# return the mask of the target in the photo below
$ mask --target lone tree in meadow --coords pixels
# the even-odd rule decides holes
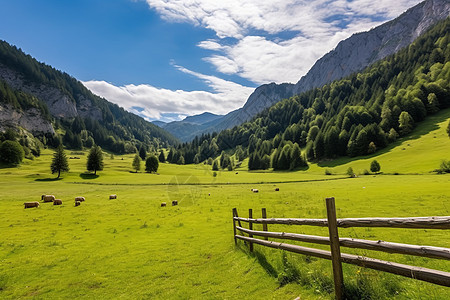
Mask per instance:
[[[100,146],[96,145],[94,145],[91,149],[88,155],[87,160],[87,170],[90,171],[94,171],[94,175],[96,175],[96,172],[99,171],[103,170],[103,154]]]
[[[69,167],[67,158],[62,145],[59,145],[56,150],[53,156],[52,162],[50,167],[51,169],[52,174],[57,173],[59,173],[58,174],[57,178],[61,178],[60,177],[61,172],[67,172],[69,171]]]
[[[145,167],[145,171],[151,173],[153,172],[156,173],[158,169],[159,165],[158,157],[157,159],[156,156],[152,155],[150,155],[146,160]]]
[[[133,160],[132,165],[132,166],[136,173],[141,169],[141,159],[139,155],[137,154],[136,154]]]
[[[376,173],[380,171],[381,170],[381,166],[380,165],[377,161],[378,160],[373,160],[371,163],[370,168],[371,172]]]

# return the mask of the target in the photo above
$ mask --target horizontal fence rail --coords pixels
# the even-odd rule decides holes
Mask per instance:
[[[415,245],[387,242],[380,240],[376,241],[348,238],[339,238],[339,242],[341,246],[349,248],[355,248],[380,251],[391,253],[420,256],[430,258],[445,259],[450,260],[450,249],[446,248],[429,246]],[[236,229],[242,232],[258,236],[299,241],[318,244],[330,245],[330,241],[328,237],[280,232],[271,232],[250,230],[242,227],[236,226]]]
[[[406,277],[420,280],[444,286],[450,287],[450,273],[442,271],[434,270],[420,267],[412,266],[386,261],[349,254],[341,253],[341,258],[342,262],[376,270],[388,272]],[[271,241],[267,241],[238,235],[237,238],[246,241],[272,248],[280,249],[287,251],[316,257],[331,260],[331,252],[329,251],[295,245],[280,243]]]
[[[337,219],[337,226],[342,228],[359,227],[382,227],[418,229],[450,229],[450,216],[445,216],[441,217],[426,217],[404,218],[357,218]],[[249,223],[250,222],[256,224],[268,224],[291,225],[306,225],[313,226],[328,227],[328,223],[327,219],[312,219],[290,218],[269,218],[265,219],[261,218],[256,219],[237,217],[233,219]]]
[[[326,198],[327,219],[279,218],[267,218],[266,208],[262,208],[262,218],[253,218],[253,210],[249,210],[249,218],[238,217],[237,208],[233,208],[233,226],[235,242],[241,240],[247,243],[252,251],[255,244],[310,256],[331,260],[333,265],[333,271],[336,299],[343,299],[343,279],[341,262],[399,275],[406,277],[424,281],[443,286],[450,287],[450,273],[448,272],[407,265],[361,256],[343,253],[340,252],[340,247],[354,248],[439,259],[450,260],[450,248],[397,243],[378,240],[377,241],[351,238],[340,238],[337,228],[366,227],[382,227],[416,229],[450,229],[450,216],[421,217],[405,218],[356,218],[336,219],[336,212],[334,204],[334,198]],[[284,225],[300,225],[324,227],[328,227],[330,236],[321,236],[283,232],[270,232],[267,227],[271,224]],[[267,240],[271,238],[326,245],[331,246],[329,251]],[[262,224],[263,231],[253,229],[253,224]],[[249,228],[244,228],[241,222],[249,223]],[[262,239],[254,237],[262,237]]]

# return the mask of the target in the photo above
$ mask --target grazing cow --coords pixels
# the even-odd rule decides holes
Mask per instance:
[[[255,193],[258,193],[260,191],[257,189],[253,189],[251,190]]]
[[[275,191],[279,191],[279,188],[275,188]]]
[[[161,205],[161,207],[166,207],[166,202],[162,202]]]
[[[27,208],[39,207],[40,203],[36,201],[32,202],[26,202],[25,201],[24,206],[25,210]]]
[[[78,206],[82,205],[81,204],[81,202],[79,201],[75,201],[75,207]]]
[[[75,200],[76,201],[84,202],[85,201],[85,197],[84,197],[78,196],[80,197],[76,197]]]
[[[109,199],[117,199],[117,195],[115,194],[111,195],[110,194]]]
[[[60,199],[56,199],[53,201],[53,205],[62,205],[62,200]]]
[[[172,206],[174,206],[178,205],[178,201],[177,200],[173,200],[172,202]]]
[[[54,195],[42,195],[41,197],[41,201],[42,199],[44,203],[47,202],[52,202],[56,199]]]

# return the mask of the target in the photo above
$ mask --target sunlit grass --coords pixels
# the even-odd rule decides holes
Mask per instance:
[[[54,175],[50,174],[51,151],[45,149],[40,157],[26,162],[18,168],[0,168],[0,298],[10,299],[27,298],[49,299],[74,298],[105,299],[117,298],[132,299],[152,298],[163,299],[293,299],[299,296],[303,299],[330,299],[331,265],[329,261],[282,253],[277,250],[255,246],[256,254],[249,254],[243,242],[235,247],[232,235],[231,208],[236,207],[240,215],[245,216],[251,207],[258,218],[264,206],[270,217],[291,217],[322,218],[326,216],[324,197],[335,196],[338,217],[394,217],[450,215],[450,175],[435,175],[429,172],[439,166],[440,160],[448,157],[450,142],[444,132],[449,116],[441,114],[429,120],[424,131],[375,157],[359,158],[310,166],[309,170],[294,172],[249,172],[243,167],[234,171],[219,171],[214,178],[210,165],[192,165],[184,166],[161,164],[157,174],[131,173],[133,155],[105,157],[105,167],[96,179],[85,175],[86,155],[74,155],[67,151],[67,157],[81,157],[69,160],[70,172],[62,175],[63,180],[53,181]],[[360,296],[365,292],[387,299],[447,299],[448,289],[422,282],[350,266],[344,266],[344,279],[350,292]],[[368,229],[341,229],[341,236],[406,243],[450,247],[448,232],[439,230]],[[450,263],[446,261],[349,249],[341,251],[431,268],[450,271]],[[383,173],[415,174],[419,175],[374,175],[346,178],[345,171],[350,165],[356,171],[367,168],[373,158],[379,160]],[[64,201],[62,207],[43,202],[39,209],[23,209],[23,202],[40,200],[41,194],[53,194]],[[303,227],[284,227],[271,225],[268,229],[326,235],[325,228]],[[73,203],[75,196],[86,196],[86,201],[76,208]],[[179,206],[170,207],[171,200],[179,200]],[[118,194],[118,200],[109,200],[109,194]],[[326,167],[337,175],[324,175]],[[259,193],[251,193],[250,188],[259,188]],[[358,286],[365,286],[365,291],[355,291]],[[167,202],[169,207],[161,208],[160,202]]]

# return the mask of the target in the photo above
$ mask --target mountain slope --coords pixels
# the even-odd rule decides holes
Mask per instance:
[[[306,75],[301,78],[295,85],[287,83],[279,84],[272,83],[260,86],[251,94],[243,107],[229,113],[222,118],[219,123],[196,133],[216,132],[233,127],[251,119],[260,112],[281,100],[311,89],[345,77],[355,72],[361,71],[366,67],[381,59],[397,52],[410,44],[419,36],[438,21],[447,18],[450,14],[450,2],[446,0],[427,0],[410,9],[392,21],[383,24],[367,32],[359,33],[339,43],[337,47],[317,61]]]
[[[207,112],[201,114],[187,117],[181,121],[176,121],[168,123],[158,122],[159,123],[153,122],[165,130],[169,132],[182,141],[185,142],[192,140],[198,133],[208,128],[216,125],[223,117],[222,115],[218,115]]]
[[[450,17],[437,24],[406,48],[376,63],[359,73],[355,73],[343,79],[283,100],[269,108],[250,121],[212,136],[205,136],[178,150],[186,159],[197,156],[199,161],[215,157],[223,151],[232,151],[242,146],[250,154],[249,167],[252,161],[257,161],[255,169],[268,168],[270,160],[274,169],[294,169],[290,164],[295,148],[299,157],[299,147],[303,147],[308,161],[320,161],[341,156],[361,156],[373,153],[396,141],[398,137],[407,136],[416,125],[440,110],[450,107]]]
[[[12,89],[36,98],[47,109],[53,120],[53,125],[61,126],[64,131],[70,135],[66,138],[70,141],[67,146],[71,146],[70,140],[77,140],[83,129],[87,131],[84,137],[91,136],[96,143],[112,151],[123,153],[131,151],[137,146],[144,144],[148,146],[155,145],[160,143],[173,144],[177,143],[177,139],[167,132],[155,125],[93,94],[80,82],[69,75],[37,61],[29,55],[27,55],[20,50],[4,41],[0,41],[0,80]],[[41,130],[42,134],[53,135],[54,129]],[[16,112],[21,113],[21,108],[16,107]],[[2,103],[7,103],[2,99]],[[76,125],[73,120],[77,120]],[[79,141],[76,146],[80,146]]]
[[[440,20],[447,18],[450,13],[450,2],[447,0],[427,0],[408,10],[397,18],[389,22],[383,24],[367,32],[355,34],[349,38],[339,43],[337,47],[316,62],[307,74],[300,79],[295,85],[293,92],[296,94],[318,87],[344,77],[361,70],[377,61],[397,52],[410,44],[430,27]]]

